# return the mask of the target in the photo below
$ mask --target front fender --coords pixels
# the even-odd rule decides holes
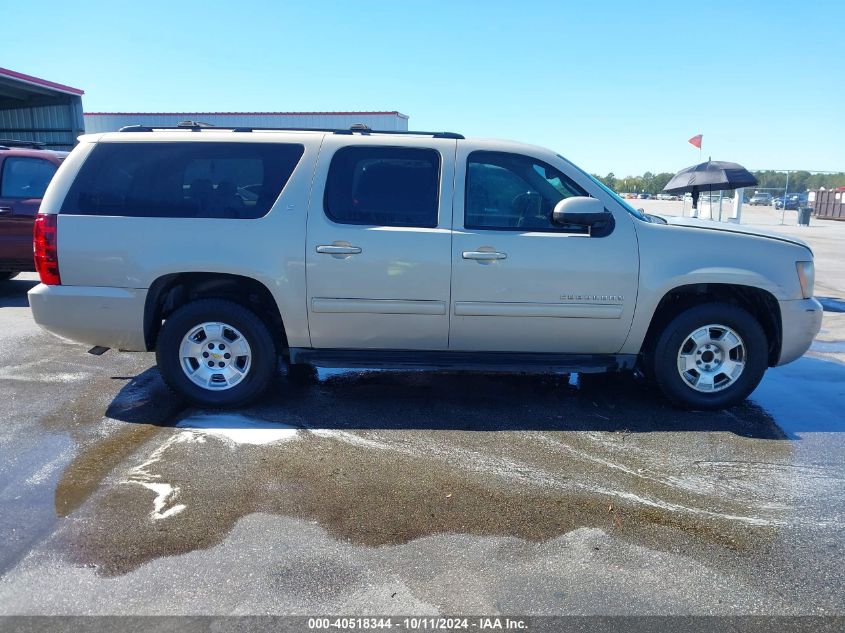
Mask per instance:
[[[619,353],[639,353],[658,305],[667,294],[680,287],[704,284],[717,284],[748,287],[763,290],[779,301],[801,299],[801,291],[794,262],[808,258],[809,252],[801,246],[760,236],[699,229],[693,227],[638,223],[637,232],[640,249],[640,274],[638,298],[630,332]]]
[[[734,267],[702,267],[668,277],[655,280],[655,283],[644,289],[649,295],[658,295],[658,301],[673,289],[683,286],[701,284],[722,284],[753,287],[767,291],[779,300],[786,300],[789,296],[789,289],[784,287],[757,271]]]

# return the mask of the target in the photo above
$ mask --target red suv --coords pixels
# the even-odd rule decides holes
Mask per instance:
[[[0,140],[0,281],[9,279],[20,272],[35,270],[33,256],[33,223],[46,188],[67,153],[43,149],[43,144],[31,142]]]

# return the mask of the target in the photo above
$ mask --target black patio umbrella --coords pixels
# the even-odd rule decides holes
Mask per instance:
[[[698,194],[702,191],[708,191],[731,190],[744,187],[757,185],[758,181],[751,173],[739,164],[730,162],[707,160],[709,161],[680,170],[668,183],[663,189],[668,193],[692,193],[693,201],[693,208],[697,208]]]

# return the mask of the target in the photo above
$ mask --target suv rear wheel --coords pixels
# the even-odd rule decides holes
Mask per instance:
[[[758,321],[744,309],[729,304],[711,303],[687,309],[672,320],[659,337],[653,354],[654,376],[663,393],[676,405],[686,408],[709,410],[723,408],[744,400],[758,385],[767,367],[768,348],[766,336]]]
[[[260,396],[266,389],[276,368],[277,356],[273,340],[265,323],[251,311],[237,303],[219,299],[201,299],[189,303],[176,310],[165,322],[159,335],[156,356],[159,369],[166,383],[175,393],[191,403],[202,406],[223,407],[243,405]]]

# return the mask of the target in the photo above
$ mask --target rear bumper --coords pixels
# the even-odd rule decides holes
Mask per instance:
[[[144,335],[143,319],[147,290],[100,287],[70,286],[49,286],[40,284],[28,292],[28,298],[35,322],[44,329],[58,336],[82,343],[132,351],[146,351]]]
[[[776,365],[782,365],[790,362],[802,356],[809,348],[820,329],[823,315],[823,307],[815,298],[810,299],[779,302],[781,314],[783,337],[780,356]]]

